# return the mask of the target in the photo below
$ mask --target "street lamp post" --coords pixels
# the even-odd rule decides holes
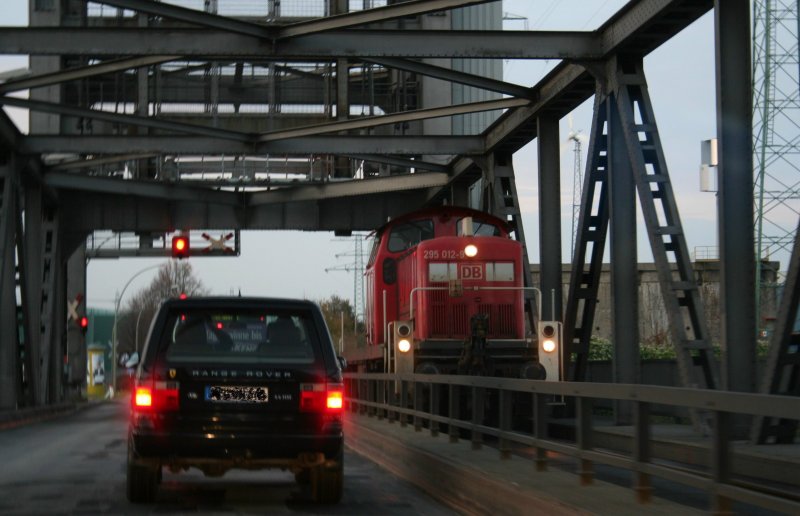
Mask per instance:
[[[129,279],[122,289],[121,293],[117,297],[115,304],[114,318],[112,330],[112,387],[113,391],[116,391],[117,383],[117,376],[116,372],[117,368],[117,355],[118,337],[117,333],[118,315],[120,304],[125,291],[134,279],[146,271],[161,267],[161,264],[157,264],[141,269],[132,276]]]
[[[135,349],[137,354],[139,354],[139,325],[142,314],[144,310],[144,306],[141,310],[140,308],[137,318],[135,330]]]

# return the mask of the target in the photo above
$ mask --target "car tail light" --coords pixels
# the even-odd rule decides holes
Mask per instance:
[[[144,387],[138,387],[135,391],[134,406],[139,408],[144,407],[152,407],[152,393],[150,388]]]
[[[328,386],[326,408],[330,411],[341,411],[343,407],[343,389],[341,384],[332,384]]]
[[[300,384],[300,410],[306,412],[340,412],[343,407],[343,384],[308,383]]]
[[[133,403],[133,408],[137,410],[144,411],[148,410],[158,412],[175,411],[179,409],[179,386],[178,382],[169,382],[157,381],[149,385],[141,385],[137,386],[134,392]]]

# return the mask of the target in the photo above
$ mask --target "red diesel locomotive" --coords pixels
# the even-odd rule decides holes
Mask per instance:
[[[533,348],[526,338],[523,281],[523,254],[521,244],[510,237],[510,229],[505,221],[486,213],[466,208],[445,206],[417,211],[392,220],[375,231],[373,246],[366,269],[366,305],[365,310],[366,348],[349,355],[348,361],[362,371],[411,372],[426,374],[474,374],[498,376],[535,377],[538,371]]]

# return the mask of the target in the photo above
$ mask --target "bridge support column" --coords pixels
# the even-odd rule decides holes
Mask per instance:
[[[640,383],[638,275],[636,189],[624,128],[621,120],[618,94],[614,92],[606,104],[608,125],[609,151],[610,156],[608,177],[610,198],[609,214],[610,220],[611,306],[613,345],[613,379],[615,383],[633,384]],[[629,425],[633,423],[632,403],[616,401],[614,411],[615,423],[619,425]],[[616,66],[621,69],[623,63],[617,62]]]
[[[753,392],[755,387],[755,341],[756,337],[754,231],[753,203],[752,116],[752,87],[750,73],[750,2],[746,0],[715,0],[715,9],[717,120],[717,131],[720,151],[718,173],[718,215],[721,271],[720,287],[721,291],[721,335],[722,357],[721,388],[734,391]],[[746,427],[736,423],[735,437],[745,436]]]
[[[537,130],[539,181],[539,230],[540,286],[542,294],[542,319],[562,321],[562,269],[561,238],[560,151],[558,119],[553,116],[546,116],[537,118]]]
[[[481,199],[481,209],[506,221],[512,228],[515,239],[522,244],[523,256],[523,282],[525,287],[533,287],[532,275],[529,265],[530,261],[521,216],[521,209],[516,188],[515,177],[511,154],[496,155],[492,154],[483,158],[475,159],[476,164],[480,167],[483,173],[483,189]],[[536,299],[532,291],[525,291],[527,319],[531,331],[534,331],[538,315],[536,311]]]
[[[16,281],[15,277],[17,232],[19,211],[17,206],[18,190],[17,173],[12,156],[6,156],[5,162],[0,164],[0,329],[0,401],[0,409],[14,409],[18,406],[20,362],[20,356],[18,326],[18,309],[16,301]]]
[[[24,306],[27,313],[26,336],[26,352],[30,358],[30,373],[28,380],[34,404],[41,405],[53,402],[58,393],[56,388],[49,385],[53,379],[60,379],[61,362],[54,363],[54,357],[59,358],[61,354],[56,352],[56,337],[59,350],[61,332],[56,330],[57,323],[63,326],[64,310],[56,313],[59,290],[58,278],[61,274],[58,255],[58,221],[55,208],[43,206],[41,188],[34,185],[27,185],[25,192],[25,221],[24,252],[27,264]]]

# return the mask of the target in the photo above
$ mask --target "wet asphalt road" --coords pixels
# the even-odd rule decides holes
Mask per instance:
[[[179,474],[165,473],[155,504],[133,505],[125,498],[125,476],[127,405],[121,401],[87,407],[75,413],[46,421],[0,431],[0,514],[40,515],[45,514],[312,514],[450,515],[455,513],[408,483],[401,480],[350,450],[345,453],[345,491],[340,505],[321,506],[311,503],[309,493],[298,486],[290,473],[278,471],[232,471],[220,478],[207,478],[197,470]]]

